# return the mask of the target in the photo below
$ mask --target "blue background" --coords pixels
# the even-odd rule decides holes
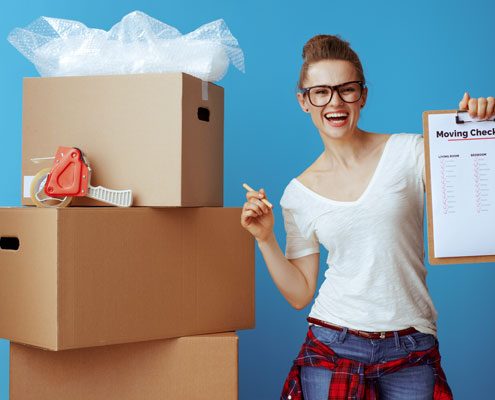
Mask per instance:
[[[393,2],[363,1],[341,2],[329,1],[296,2],[280,1],[146,1],[20,1],[4,3],[0,17],[0,85],[1,89],[0,206],[20,205],[21,187],[21,111],[22,77],[38,75],[33,66],[5,40],[13,27],[23,27],[41,15],[78,20],[91,27],[108,29],[130,11],[138,9],[187,33],[212,20],[224,18],[245,52],[246,75],[232,68],[220,83],[225,89],[225,206],[241,206],[244,201],[244,180],[254,187],[264,186],[276,208],[276,231],[280,245],[284,247],[284,233],[278,201],[286,184],[310,164],[322,150],[320,139],[308,116],[300,111],[294,96],[301,60],[301,49],[306,40],[318,33],[337,33],[349,40],[362,59],[369,86],[369,98],[360,123],[361,128],[377,132],[422,132],[421,112],[426,109],[455,109],[465,89],[475,96],[495,95],[494,51],[495,25],[495,2],[490,0]],[[495,264],[474,265],[428,266],[428,284],[439,315],[439,334],[444,368],[457,399],[493,398],[493,359],[495,355],[495,290]],[[305,335],[307,310],[294,311],[278,293],[257,250],[256,289],[257,324],[255,330],[240,332],[240,399],[254,398],[264,400],[278,398],[283,381]],[[8,400],[9,343],[0,339],[0,400]],[[320,281],[325,267],[321,264]]]

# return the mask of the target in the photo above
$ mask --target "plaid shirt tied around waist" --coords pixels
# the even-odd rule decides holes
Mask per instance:
[[[304,400],[300,380],[300,366],[310,366],[328,369],[332,371],[328,399],[333,400],[378,400],[379,398],[375,382],[376,378],[386,374],[393,373],[405,368],[428,364],[433,368],[435,378],[433,400],[452,400],[453,396],[447,382],[444,372],[441,367],[438,346],[425,351],[412,352],[406,357],[378,364],[369,364],[344,358],[338,357],[332,349],[316,339],[314,335],[310,329],[299,353],[286,379],[280,399],[285,400]]]

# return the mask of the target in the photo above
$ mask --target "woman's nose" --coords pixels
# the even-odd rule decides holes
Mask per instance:
[[[343,102],[340,96],[336,90],[334,90],[333,94],[329,103],[329,104],[333,106],[342,105],[343,103]]]

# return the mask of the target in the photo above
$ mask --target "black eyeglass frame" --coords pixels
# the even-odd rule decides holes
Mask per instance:
[[[358,101],[362,98],[363,92],[367,85],[362,81],[350,81],[341,84],[332,86],[328,85],[317,85],[310,87],[300,89],[303,95],[308,95],[308,98],[311,104],[316,107],[323,107],[329,104],[331,101],[335,92],[336,91],[342,101],[349,104],[354,103]],[[311,100],[311,96],[309,96],[309,91],[314,88],[318,88],[318,87],[331,89],[331,95],[327,103],[323,105],[315,105]],[[357,83],[361,86],[361,91],[360,95],[358,99],[354,101],[347,101],[343,99],[338,89],[341,87],[353,83]]]

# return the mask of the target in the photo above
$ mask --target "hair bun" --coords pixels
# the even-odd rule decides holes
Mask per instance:
[[[343,39],[338,35],[334,35],[318,34],[309,39],[303,47],[302,53],[303,63],[300,76],[299,84],[299,88],[302,88],[302,83],[306,78],[307,71],[310,64],[323,60],[342,60],[351,62],[355,68],[357,72],[359,80],[365,81],[362,65],[357,55],[351,47],[349,42]]]

